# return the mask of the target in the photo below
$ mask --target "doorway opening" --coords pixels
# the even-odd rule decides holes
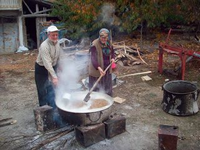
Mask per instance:
[[[25,21],[26,30],[27,34],[27,46],[29,50],[37,49],[37,43],[36,28],[36,18],[26,18]]]

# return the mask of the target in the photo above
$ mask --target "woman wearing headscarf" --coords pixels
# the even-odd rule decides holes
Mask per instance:
[[[89,67],[89,89],[91,89],[94,84],[101,75],[103,76],[100,81],[97,85],[94,91],[103,91],[107,94],[111,96],[112,96],[112,71],[111,67],[108,71],[104,71],[110,64],[111,63],[115,61],[114,58],[114,51],[112,46],[110,42],[110,34],[108,29],[104,28],[102,28],[99,32],[99,38],[98,38],[92,42],[92,45],[90,49],[91,57],[91,59]]]

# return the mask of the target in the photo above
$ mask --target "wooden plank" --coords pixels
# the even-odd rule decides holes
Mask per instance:
[[[130,74],[119,76],[116,78],[122,78],[126,77],[139,75],[148,74],[152,73],[152,71],[145,71],[147,72],[142,72]]]
[[[113,97],[114,102],[122,104],[120,103],[122,103],[127,100],[119,97],[115,97],[114,99]]]
[[[151,81],[153,79],[151,78],[147,75],[146,76],[142,76],[141,79],[144,81]]]

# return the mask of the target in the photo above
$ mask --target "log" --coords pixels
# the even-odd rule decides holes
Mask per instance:
[[[4,122],[12,119],[13,118],[4,118],[6,119],[1,119],[0,122]]]
[[[138,55],[142,62],[146,64],[147,65],[148,65],[142,58],[138,49],[137,47],[137,49]]]
[[[113,48],[116,49],[126,48],[133,51],[136,51],[137,48],[133,46],[128,46],[124,44],[125,45],[117,45],[113,44]]]
[[[137,53],[136,49],[131,49],[130,47],[123,45],[125,46],[113,46],[113,48],[115,51],[118,50],[124,50],[126,54],[127,51],[128,52],[132,53],[137,54]]]
[[[125,42],[124,44],[124,49],[125,55],[127,53],[126,48]]]
[[[13,120],[13,121],[7,123],[1,124],[0,123],[0,127],[2,127],[15,124],[16,122],[17,124],[17,120]]]
[[[122,61],[124,65],[125,66],[132,66],[132,61],[130,60],[124,60]]]
[[[141,63],[142,62],[136,61],[131,64],[133,65],[140,65]]]
[[[119,45],[117,44],[128,42],[130,40],[123,40],[125,41],[114,42],[112,43]]]
[[[122,55],[126,56],[129,60],[135,61],[139,60],[138,59],[132,56],[127,53],[122,52],[121,51]]]

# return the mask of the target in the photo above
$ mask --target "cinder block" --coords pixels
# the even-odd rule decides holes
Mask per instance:
[[[85,147],[87,147],[91,145],[96,143],[105,139],[105,125],[102,123],[99,124],[87,126],[83,126],[77,127],[75,129],[76,140],[80,143],[79,144]]]
[[[114,116],[110,116],[109,119],[104,122],[105,125],[106,137],[107,138],[109,139],[126,131],[126,118],[124,116],[118,115],[112,115]]]
[[[159,127],[158,134],[159,144],[159,148],[157,149],[162,150],[177,150],[177,146],[178,134],[178,128],[177,126],[161,125]]]
[[[57,128],[55,126],[55,124],[53,120],[53,108],[51,106],[45,105],[44,106],[38,107],[34,109],[34,113],[35,119],[36,128],[39,132],[40,131],[44,132],[50,130]]]

